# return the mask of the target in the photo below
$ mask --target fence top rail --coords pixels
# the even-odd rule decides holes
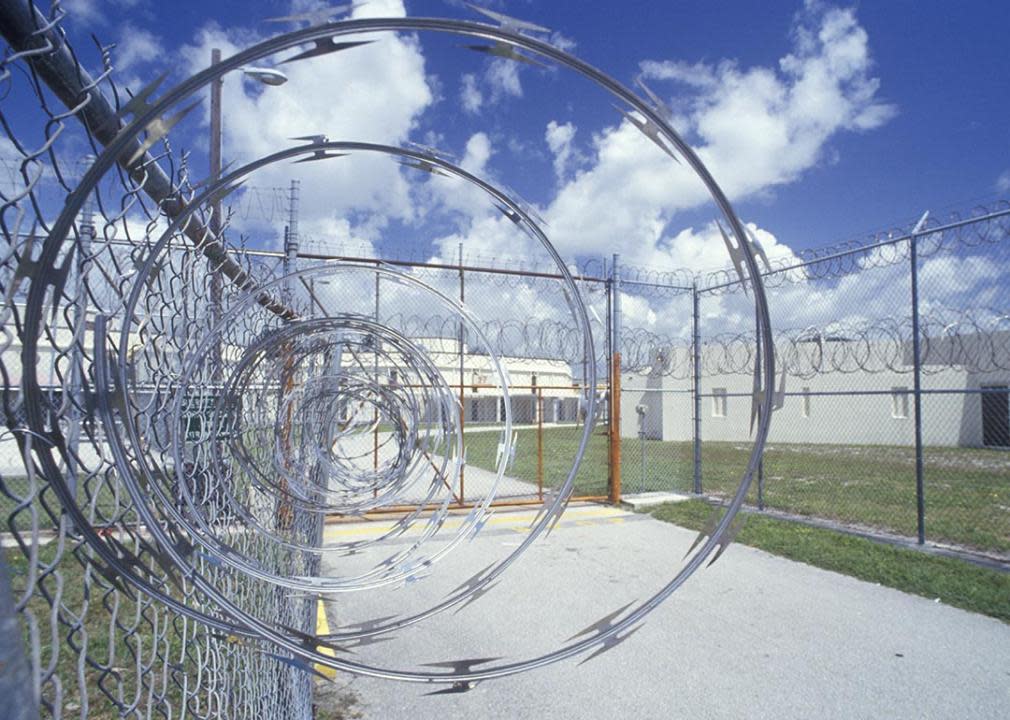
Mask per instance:
[[[359,263],[363,265],[390,265],[400,267],[415,267],[448,271],[521,276],[560,280],[565,278],[559,273],[518,268],[504,268],[470,264],[448,263],[385,258],[372,256],[352,255],[301,251],[295,256],[299,259],[308,260]],[[243,256],[281,260],[287,257],[283,251],[277,250],[242,248],[231,248]],[[611,279],[605,275],[595,276],[584,272],[573,273],[572,278],[578,282],[608,283]],[[138,243],[124,238],[108,238],[101,241],[104,245],[135,248]],[[30,235],[22,232],[21,239],[27,239]]]
[[[922,238],[958,230],[975,224],[989,222],[1010,216],[1010,202],[1006,207],[917,230],[902,231],[899,235],[890,234],[885,239],[863,243],[853,242],[800,251],[808,256],[794,262],[772,260],[773,265],[760,275],[764,279],[813,266],[865,254],[884,247],[891,247],[910,242],[912,238]],[[702,271],[686,269],[658,270],[640,266],[621,264],[621,284],[639,287],[660,289],[682,293],[709,293],[741,286],[741,279],[735,278],[717,282],[724,278],[731,278],[734,271],[730,268]],[[561,273],[517,267],[495,267],[490,265],[412,260],[350,254],[300,251],[295,257],[303,260],[326,261],[422,268],[426,269],[559,280],[563,279]],[[582,262],[580,271],[571,275],[576,282],[607,284],[611,281],[607,268],[601,265],[600,274],[591,274],[587,268],[599,262],[592,258]],[[230,248],[241,256],[282,260],[286,257],[282,250]],[[122,238],[102,238],[102,245],[136,248],[137,242]],[[30,233],[20,233],[25,240]],[[899,261],[897,257],[887,265]]]
[[[923,238],[962,229],[975,224],[990,222],[1010,216],[1010,201],[1000,201],[993,206],[966,217],[955,217],[948,222],[928,224],[921,228],[892,230],[875,234],[867,242],[855,241],[802,250],[798,262],[792,258],[775,260],[760,277],[769,278],[808,267],[865,254],[884,247],[895,246],[907,243],[913,238]],[[712,292],[740,286],[742,280],[733,277],[733,267],[699,271],[682,268],[662,270],[622,263],[621,280],[623,284],[683,291]],[[1003,237],[1010,237],[1010,232],[1006,232]],[[900,261],[896,258],[889,264]]]
[[[888,238],[884,240],[862,244],[823,255],[817,255],[795,263],[775,267],[762,274],[762,277],[768,277],[822,263],[855,255],[864,254],[878,248],[910,242],[914,238],[918,238],[959,229],[970,225],[994,220],[1010,215],[1010,206],[984,215],[964,218],[941,225],[903,233],[902,235]],[[699,285],[698,293],[709,292],[738,285],[742,282],[738,279],[715,285]],[[725,269],[710,272],[710,277],[728,272]],[[817,252],[817,248],[809,252]]]
[[[781,261],[761,274],[764,279],[812,266],[865,254],[884,247],[891,247],[907,243],[914,237],[927,237],[1010,216],[1010,204],[1002,200],[995,209],[988,209],[983,213],[954,219],[948,222],[900,232],[889,231],[884,239],[867,242],[851,242],[802,251],[806,256],[795,262]],[[733,270],[725,268],[707,271],[696,271],[685,268],[666,270],[656,270],[622,263],[621,284],[687,293],[691,292],[708,293],[741,285],[740,278],[719,282]],[[390,265],[466,272],[524,276],[552,279],[561,279],[561,274],[520,268],[507,268],[473,264],[445,263],[400,259],[386,259],[350,254],[338,254],[314,252],[300,252],[298,258],[325,261],[333,260],[369,264],[385,263]],[[584,266],[582,273],[572,275],[579,282],[608,283],[610,279],[605,267],[598,275],[590,274]],[[276,251],[247,251],[251,256],[282,257],[283,253]],[[595,261],[591,260],[582,265],[591,265]]]
[[[378,265],[382,264],[403,267],[415,267],[448,271],[520,276],[564,280],[560,273],[531,270],[519,268],[499,268],[457,263],[445,263],[390,259],[368,257],[299,252],[297,256],[300,259],[349,262]],[[609,278],[580,274],[572,274],[572,278],[577,282],[589,282],[604,283],[609,282]],[[253,251],[249,254],[257,254],[262,256],[281,257],[284,253],[276,252]]]

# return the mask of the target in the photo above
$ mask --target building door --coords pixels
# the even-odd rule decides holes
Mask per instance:
[[[982,411],[983,445],[993,447],[1010,447],[1010,389],[1006,386],[984,386],[982,396]]]

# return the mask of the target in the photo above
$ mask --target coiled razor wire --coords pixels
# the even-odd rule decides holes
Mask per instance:
[[[889,317],[870,320],[831,323],[774,331],[774,343],[777,371],[802,380],[829,374],[857,374],[864,376],[913,373],[914,367],[909,355],[912,342],[912,318]],[[921,372],[930,376],[957,369],[979,374],[1010,370],[1010,314],[1004,309],[962,309],[938,308],[920,316]],[[558,360],[574,365],[583,359],[579,333],[570,325],[548,317],[519,319],[490,319],[480,322],[481,335],[489,344],[490,356]],[[622,372],[637,374],[648,374],[686,381],[693,375],[691,340],[638,327],[624,327],[620,339]],[[719,333],[705,338],[701,343],[700,366],[705,376],[750,375],[755,371],[756,345],[753,331]],[[451,316],[398,312],[384,318],[384,322],[407,335],[426,337],[452,337],[458,324]],[[606,363],[603,348],[597,348],[597,365]]]
[[[562,517],[599,409],[595,391],[600,356],[580,284],[552,246],[535,213],[521,198],[427,150],[317,137],[260,158],[217,179],[192,183],[186,155],[174,152],[166,132],[184,117],[202,90],[229,72],[312,42],[319,55],[355,47],[362,38],[391,33],[437,34],[489,41],[494,52],[564,68],[590,81],[644,118],[650,139],[692,170],[711,193],[741,277],[753,293],[761,351],[751,364],[766,388],[772,386],[775,359],[767,303],[748,236],[712,176],[668,123],[666,112],[560,48],[522,33],[522,26],[423,18],[358,19],[311,26],[252,45],[154,98],[156,82],[123,105],[113,81],[109,48],[101,48],[105,72],[94,79],[79,65],[60,28],[58,3],[47,18],[28,3],[6,0],[0,7],[9,49],[0,66],[0,82],[24,73],[47,123],[42,144],[15,143],[21,157],[19,187],[3,196],[5,421],[24,461],[24,484],[1,478],[4,494],[18,503],[7,524],[28,568],[12,607],[27,622],[35,678],[33,700],[50,715],[88,714],[90,680],[123,716],[143,716],[156,706],[165,716],[227,717],[306,716],[316,667],[413,682],[472,684],[611,649],[636,630],[648,614],[729,544],[768,432],[773,398],[765,392],[751,456],[732,503],[704,529],[685,561],[650,598],[610,613],[557,648],[519,660],[448,660],[419,668],[381,666],[351,659],[347,650],[479,599]],[[316,602],[343,593],[414,582],[432,571],[486,524],[494,486],[454,529],[445,522],[466,460],[458,399],[408,320],[384,322],[348,307],[356,291],[377,282],[444,320],[439,337],[453,336],[488,358],[492,383],[506,402],[495,485],[502,479],[512,437],[509,379],[499,356],[506,333],[423,277],[383,264],[333,262],[297,269],[230,246],[220,204],[258,171],[279,162],[330,160],[347,155],[383,155],[460,179],[478,190],[553,260],[570,322],[519,333],[554,357],[588,359],[582,400],[586,418],[572,466],[518,546],[429,608],[319,634],[314,622]],[[324,542],[324,519],[402,504],[415,507],[373,541]],[[70,128],[83,131],[96,157],[76,180],[60,169],[56,140]],[[85,618],[97,600],[111,617],[108,655],[88,645]],[[67,196],[52,224],[36,194],[43,173],[51,172]],[[85,598],[68,602],[59,563],[80,562],[85,576]],[[76,707],[67,706],[59,666],[64,641],[76,661]],[[40,507],[55,522],[54,557],[42,560]],[[383,542],[415,530],[406,546],[373,562]],[[382,458],[362,452],[362,441],[382,430]],[[311,288],[337,280],[343,292],[321,301]],[[48,644],[39,639],[40,611],[50,613]],[[333,557],[346,562],[347,573],[332,575]],[[399,371],[396,383],[380,372],[391,366]],[[41,382],[36,367],[49,370],[53,382]],[[143,231],[126,221],[143,216]]]
[[[774,333],[777,369],[781,373],[801,380],[831,374],[868,376],[913,373],[914,365],[910,358],[913,325],[911,318],[891,318],[779,330]],[[920,318],[920,368],[923,375],[935,375],[956,369],[978,374],[1010,370],[1010,315],[1004,310],[969,310],[937,309]],[[649,373],[681,380],[689,380],[692,372],[692,347],[689,341],[633,327],[622,334],[622,368],[629,373]],[[701,367],[705,376],[752,375],[756,364],[754,332],[734,332],[706,337],[701,346]],[[530,321],[520,334],[532,347],[526,352],[534,352],[542,321]],[[553,342],[545,347],[556,348]]]
[[[834,279],[896,265],[907,266],[910,258],[910,239],[914,236],[917,242],[917,253],[920,260],[942,255],[1005,244],[1010,234],[1010,201],[998,200],[986,205],[979,204],[964,212],[952,210],[945,219],[931,214],[923,223],[876,232],[863,239],[853,240],[831,245],[797,250],[784,257],[769,258],[762,252],[762,280],[766,290],[794,284],[805,284],[813,281]],[[625,264],[622,268],[622,280],[635,287],[635,292],[660,297],[669,297],[690,293],[692,289],[707,295],[745,293],[745,286],[734,267],[706,270],[685,268],[659,269]]]

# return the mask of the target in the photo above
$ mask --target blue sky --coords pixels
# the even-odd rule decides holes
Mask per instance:
[[[934,211],[1010,196],[1010,98],[1006,88],[1010,57],[1004,38],[1010,11],[1004,3],[880,2],[855,5],[807,2],[546,2],[510,0],[491,2],[489,6],[555,30],[554,41],[573,44],[573,52],[628,85],[645,69],[651,87],[672,105],[689,143],[712,148],[715,177],[730,193],[739,214],[787,252],[854,237]],[[643,195],[615,200],[638,214],[611,237],[591,239],[594,217],[574,218],[580,204],[607,206],[592,193],[626,172],[604,166],[599,138],[619,131],[620,118],[600,94],[553,74],[474,56],[459,47],[462,41],[424,37],[414,50],[424,67],[412,66],[418,87],[410,87],[410,73],[391,61],[398,85],[385,112],[382,104],[355,113],[377,112],[385,142],[431,141],[455,153],[473,168],[516,188],[546,216],[565,254],[621,252],[643,264],[713,266],[721,251],[705,228],[712,211],[687,200],[669,205]],[[117,41],[119,76],[135,89],[167,65],[176,81],[199,66],[212,44],[236,49],[278,30],[258,20],[292,10],[289,0],[157,3],[150,0],[69,0],[71,35],[80,47],[92,31],[105,42]],[[463,240],[485,255],[510,242],[499,235],[498,218],[455,206],[459,188],[439,189],[401,172],[401,179],[372,174],[367,163],[334,183],[349,182],[351,196],[367,175],[389,191],[390,212],[380,211],[362,188],[357,207],[339,206],[306,192],[305,232],[386,247],[419,235],[435,253]],[[226,156],[251,157],[265,149],[254,143],[278,92],[233,82],[235,96],[226,91]],[[380,15],[387,11],[481,19],[458,2],[377,0],[355,12]],[[203,157],[206,113],[177,131],[175,141]],[[768,129],[717,104],[733,91],[737,102],[768,102],[760,114]],[[336,116],[322,112],[305,120],[305,132],[325,132],[335,138],[347,129],[325,126]],[[784,127],[791,137],[779,148],[750,156],[747,150]],[[832,80],[804,98],[801,80],[834,64]],[[275,174],[256,180],[263,187],[286,185],[285,177]],[[828,26],[843,29],[834,42],[822,39]],[[335,106],[354,93],[332,92]]]

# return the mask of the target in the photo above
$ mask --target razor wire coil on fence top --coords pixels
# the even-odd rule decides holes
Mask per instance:
[[[1006,449],[1010,444],[1010,301],[1004,279],[1010,258],[1010,210],[1004,200],[941,218],[930,215],[910,226],[872,235],[866,240],[798,253],[790,251],[761,264],[766,288],[775,309],[773,331],[776,361],[776,419],[750,502],[754,507],[861,532],[945,545],[1006,560],[1010,527],[1005,509],[1010,495]],[[622,334],[625,405],[644,410],[625,431],[627,491],[673,489],[721,498],[730,490],[725,481],[742,462],[739,451],[750,430],[754,339],[751,319],[740,309],[747,287],[725,271],[675,274],[665,278],[659,273],[621,268],[626,294],[692,317],[691,332],[665,330],[648,317],[626,318]]]
[[[0,10],[7,47],[0,63],[1,119],[8,152],[0,197],[0,223],[6,244],[2,261],[5,446],[18,454],[0,473],[7,511],[0,602],[2,657],[19,713],[52,717],[312,717],[313,681],[333,669],[391,679],[455,685],[454,689],[616,646],[710,557],[717,557],[729,542],[770,422],[770,394],[736,498],[699,538],[695,549],[650,598],[607,615],[569,640],[524,658],[444,660],[407,668],[357,658],[349,652],[480,598],[563,513],[598,412],[597,371],[612,359],[593,345],[620,317],[588,312],[582,290],[607,276],[591,264],[574,275],[549,242],[534,208],[513,191],[484,180],[430,149],[304,136],[297,143],[203,179],[168,133],[196,107],[200,91],[251,62],[286,52],[285,62],[302,62],[369,44],[361,39],[415,33],[493,42],[469,49],[574,72],[645,119],[640,128],[662,151],[697,174],[735,245],[735,259],[750,279],[764,350],[754,370],[767,385],[774,374],[770,323],[754,254],[743,227],[705,167],[669,126],[665,114],[598,70],[533,35],[543,29],[492,13],[493,24],[441,19],[312,19],[307,27],[262,41],[161,92],[164,77],[129,95],[115,84],[115,49],[96,44],[100,73],[90,74],[62,28],[62,5],[6,0]],[[260,169],[288,162],[325,162],[369,155],[463,182],[489,202],[554,263],[550,271],[485,273],[498,287],[550,286],[564,315],[537,328],[479,316],[432,270],[408,272],[380,261],[297,263],[297,250],[278,256],[246,249],[232,226],[252,212],[274,220],[280,213],[276,190],[240,190]],[[514,403],[501,357],[506,346],[520,355],[581,365],[579,442],[566,478],[545,494],[540,513],[521,543],[431,607],[321,631],[317,616],[342,593],[419,582],[482,528],[511,454]],[[446,523],[464,483],[463,396],[467,384],[495,387],[503,402],[496,477],[459,523]],[[393,505],[412,507],[375,540],[326,541],[325,521]],[[434,342],[448,339],[486,361],[480,382],[461,377],[451,386]],[[380,295],[432,314],[380,313]],[[382,541],[415,537],[397,551]]]

